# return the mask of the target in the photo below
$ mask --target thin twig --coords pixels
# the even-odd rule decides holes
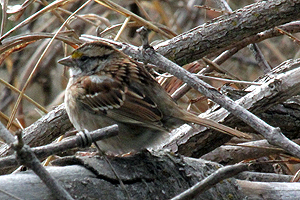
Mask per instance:
[[[220,68],[219,66],[221,63],[221,62],[217,63],[216,61],[218,61],[218,57],[212,61],[204,57],[203,56],[202,60],[209,64],[210,65],[206,68],[200,71],[195,75],[200,76],[204,76],[200,74],[203,74],[208,73],[212,71],[214,70],[212,69],[216,69],[228,75],[237,79],[234,75],[227,71]],[[179,99],[188,92],[191,88],[189,85],[185,84],[184,84],[180,87],[171,95],[174,100],[178,100]],[[224,60],[221,61],[224,62],[226,61]],[[229,58],[228,56],[227,58]]]
[[[249,45],[249,49],[252,51],[257,62],[259,67],[262,69],[265,74],[269,72],[272,69],[268,62],[266,60],[263,54],[257,44],[254,43]]]
[[[224,10],[222,10],[214,8],[204,5],[194,5],[194,7],[199,8],[200,8],[204,9],[209,10],[223,14],[228,14],[232,13],[232,12]]]
[[[134,0],[134,1],[142,13],[148,21],[152,22],[152,19],[151,18],[142,6],[139,1],[140,0]]]
[[[9,121],[9,117],[7,115],[0,111],[0,118],[5,119],[3,120]],[[20,129],[22,127],[18,127],[20,126],[14,121],[13,120],[12,124],[16,129]]]
[[[269,143],[276,145],[282,148],[296,157],[300,158],[300,147],[295,143],[291,141],[282,134],[280,128],[275,128],[271,126],[241,106],[237,104],[230,98],[222,94],[217,90],[215,88],[199,79],[196,75],[189,72],[167,59],[155,52],[152,47],[142,51],[144,58],[147,62],[151,63],[159,67],[164,70],[169,72],[188,84],[203,94],[207,97],[223,107],[237,117],[246,123],[260,133],[267,139]]]
[[[28,100],[28,101],[34,105],[39,109],[45,113],[48,113],[48,111],[42,106],[35,101],[25,94],[23,94],[24,99]],[[10,89],[20,94],[22,92],[19,90],[15,87],[10,84],[1,78],[0,77],[0,82]]]
[[[0,122],[0,138],[4,140],[7,144],[10,144],[14,142],[15,140],[14,136],[6,129],[4,125]]]
[[[98,151],[108,164],[110,167],[113,173],[117,179],[119,181],[120,185],[125,193],[127,197],[128,200],[130,200],[130,198],[131,200],[130,195],[127,190],[122,180],[119,175],[115,169],[112,165],[108,158],[105,154],[100,148],[98,144],[95,141],[94,144],[96,147]]]
[[[93,141],[97,141],[105,139],[116,136],[118,133],[118,127],[117,125],[113,125],[108,127],[89,132],[85,131],[86,132],[80,132],[75,136],[67,138],[58,143],[54,143],[42,146],[37,147],[33,147],[32,150],[37,157],[38,159],[42,160],[48,157],[48,156],[63,152],[71,149],[80,147],[81,148],[85,148],[90,146],[92,142]],[[0,158],[0,169],[11,167],[15,167],[17,164],[17,160],[16,162],[15,156],[8,156],[6,157]],[[2,131],[2,129],[0,129],[0,134]],[[10,138],[13,139],[14,142],[14,138]]]
[[[262,83],[253,82],[249,81],[245,81],[235,80],[228,79],[216,77],[208,76],[197,74],[196,75],[196,76],[202,79],[208,79],[212,80],[221,81],[228,83],[235,83],[249,85],[262,85]]]
[[[7,19],[7,9],[8,1],[3,1],[1,2],[2,10],[2,18],[1,23],[2,21],[0,29],[0,36],[2,36],[4,32],[4,29],[6,25]]]
[[[249,45],[248,46],[251,51],[252,49],[252,51],[254,55],[256,60],[257,60],[258,64],[264,72],[265,73],[269,72],[271,69],[270,65],[269,65],[260,49],[256,43],[254,43]],[[224,6],[222,6],[230,12],[232,12],[232,10],[229,5],[227,1],[223,0],[219,2]]]
[[[129,17],[131,16],[127,17],[122,25],[115,38],[114,39],[116,42],[118,40],[121,34],[125,29],[127,25],[130,20],[131,17]]]
[[[275,27],[275,29],[276,29],[281,33],[286,35],[299,45],[300,45],[300,40],[296,37],[286,31],[285,31],[282,29],[278,27]]]
[[[7,32],[0,38],[0,42],[5,38],[9,36],[12,33],[18,29],[22,27],[35,20],[41,15],[51,10],[52,10],[65,3],[68,1],[74,1],[72,0],[57,0],[59,1],[55,1],[50,4],[29,17]]]
[[[53,42],[58,34],[62,29],[69,21],[72,17],[89,3],[93,0],[89,0],[87,1],[66,19],[66,20],[57,31],[53,37],[49,42],[41,56],[40,55],[39,59],[33,69],[32,72],[25,83],[18,98],[12,111],[9,122],[8,121],[7,128],[9,128],[10,127],[14,117],[17,111],[17,109],[21,101],[22,97],[34,74],[37,69],[37,68],[44,57],[50,46]]]
[[[59,184],[57,180],[53,178],[50,174],[42,165],[28,145],[24,145],[21,133],[17,133],[18,142],[14,143],[12,147],[16,150],[17,154],[17,158],[20,163],[21,164],[26,166],[33,170],[35,174],[39,176],[39,177],[50,190],[53,194],[53,195],[59,199],[66,200],[73,200],[73,199],[69,193]]]
[[[64,23],[64,18],[55,10],[50,11],[56,16],[61,23]],[[44,6],[46,6],[50,4],[45,0],[41,0],[41,4]],[[74,37],[77,39],[80,37],[75,33],[77,32],[72,32]],[[71,28],[67,23],[65,26],[65,27],[70,30],[73,30],[72,26]]]
[[[0,192],[5,194],[11,198],[11,199],[22,200],[24,200],[20,198],[5,191],[1,189],[0,188]]]
[[[203,192],[214,186],[216,184],[223,180],[234,176],[244,171],[249,171],[250,165],[251,164],[247,164],[242,163],[230,166],[226,166],[219,169],[212,174],[207,177],[190,188],[182,193],[171,199],[172,200],[188,200],[193,199]]]
[[[159,33],[168,38],[172,38],[173,36],[170,35],[163,31],[152,23],[147,21],[139,16],[131,12],[119,5],[109,0],[96,0],[94,1],[113,10],[122,14],[127,17],[129,17],[130,16],[132,20],[134,20],[143,25],[148,27],[150,29],[158,33]]]

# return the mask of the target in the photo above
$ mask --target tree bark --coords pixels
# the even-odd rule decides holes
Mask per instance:
[[[120,186],[119,181],[116,177],[106,161],[96,156],[92,157],[76,157],[74,156],[55,161],[56,165],[62,165],[59,167],[46,167],[52,176],[53,175],[72,196],[77,199],[114,199],[118,200],[127,199],[128,192],[130,199],[169,199],[179,194],[209,175],[222,166],[218,164],[200,159],[169,155],[171,154],[160,152],[149,153],[145,151],[129,157],[121,157],[109,158],[114,169],[121,179],[125,186],[125,190]],[[30,171],[0,176],[0,188],[10,194],[23,199],[29,199],[33,200],[44,199],[50,200],[55,199],[50,192],[37,176]],[[203,193],[196,198],[205,200],[210,199],[243,199],[244,197],[239,188],[234,178],[229,178],[219,183]],[[11,199],[8,195],[0,192],[0,199]],[[30,185],[30,187],[24,187],[24,185]]]
[[[161,54],[180,65],[186,64],[201,58],[209,54],[217,55],[228,49],[235,47],[237,43],[238,43],[244,39],[257,34],[258,33],[295,20],[298,20],[300,16],[299,9],[300,11],[300,1],[289,0],[285,1],[279,0],[275,0],[271,1],[260,1],[240,9],[233,11],[233,13],[223,15],[213,20],[175,37],[159,44],[154,47]]]
[[[300,193],[300,183],[288,183],[268,182],[270,183],[262,182],[254,182],[242,180],[238,180],[238,182],[242,188],[243,191],[247,196],[249,200],[268,199],[292,200],[296,200],[299,199]]]

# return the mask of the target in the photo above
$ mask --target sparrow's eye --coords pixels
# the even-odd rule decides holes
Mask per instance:
[[[88,56],[82,56],[78,59],[82,62],[85,62],[88,58]]]

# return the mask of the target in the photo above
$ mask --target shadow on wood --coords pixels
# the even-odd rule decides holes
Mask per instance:
[[[196,159],[171,155],[164,152],[154,152],[150,153],[146,151],[135,155],[127,157],[120,157],[108,158],[124,184],[128,193],[132,199],[168,199],[175,196],[189,188],[221,167],[221,165],[200,159]],[[97,156],[91,157],[77,157],[73,156],[58,160],[52,163],[60,166],[47,167],[48,171],[60,182],[75,199],[126,199],[126,194],[106,161]],[[50,192],[37,176],[30,171],[8,175],[0,176],[0,189],[22,199],[29,199],[33,200],[38,199],[55,199]],[[243,195],[237,185],[235,179],[226,179],[200,195],[197,199],[243,199]],[[8,195],[0,192],[0,199],[12,199]]]

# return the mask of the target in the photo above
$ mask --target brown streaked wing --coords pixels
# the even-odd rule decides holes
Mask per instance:
[[[103,77],[98,77],[98,79],[94,78],[88,78],[82,79],[81,83],[81,87],[85,89],[85,94],[82,95],[79,100],[83,105],[83,107],[94,113],[101,112],[111,109],[119,108],[123,105],[125,98],[124,86],[123,88],[120,83],[116,83],[112,78],[101,76]]]
[[[125,123],[134,123],[144,126],[150,126],[153,128],[162,129],[162,124],[160,121],[163,117],[162,113],[158,108],[156,104],[147,96],[137,89],[131,86],[121,85],[118,81],[114,81],[114,79],[108,77],[102,76],[100,80],[92,79],[88,79],[81,81],[81,86],[85,89],[86,93],[79,99],[85,109],[95,114],[102,114],[106,113],[107,116],[117,121]]]
[[[157,105],[148,97],[145,95],[139,92],[140,93],[136,93],[130,89],[132,89],[130,86],[127,92],[126,90],[126,99],[123,104],[121,108],[116,112],[121,112],[125,115],[136,120],[143,121],[147,121],[147,123],[152,122],[157,122],[161,120],[163,116],[162,112],[158,109]]]

